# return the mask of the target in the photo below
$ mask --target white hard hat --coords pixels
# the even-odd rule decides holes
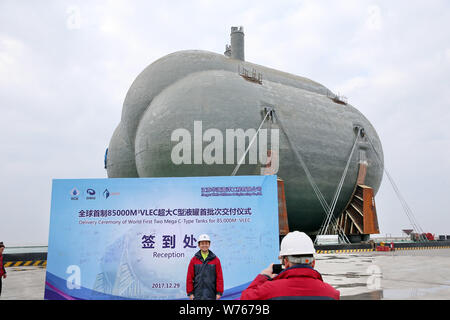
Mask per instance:
[[[280,257],[284,256],[297,255],[313,255],[315,252],[314,244],[309,236],[302,232],[294,231],[287,234],[283,239],[281,243],[280,253],[279,255]]]
[[[211,242],[210,237],[206,234],[201,234],[198,239],[198,242],[203,241],[207,241]]]

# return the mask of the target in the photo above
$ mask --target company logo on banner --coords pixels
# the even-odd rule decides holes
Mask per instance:
[[[211,239],[211,250],[221,260],[225,290],[222,299],[237,299],[257,274],[271,262],[276,262],[278,254],[278,208],[276,176],[236,176],[224,177],[154,178],[54,180],[53,184],[45,294],[45,299],[187,299],[186,288],[187,268],[191,259],[198,250],[197,239],[200,234],[207,233]],[[64,196],[69,189],[73,198],[76,184],[78,202]],[[86,190],[87,197],[78,197],[78,190]],[[101,190],[103,196],[95,197],[95,190]]]
[[[77,188],[73,188],[70,193],[71,197],[71,200],[78,200],[78,195],[79,197],[80,193]]]
[[[90,188],[86,190],[87,196],[86,195],[86,200],[96,200],[95,194],[96,196],[96,191],[93,189]]]

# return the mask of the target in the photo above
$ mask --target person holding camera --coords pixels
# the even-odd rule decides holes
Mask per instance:
[[[275,269],[277,265],[271,264],[256,277],[246,290],[242,291],[241,300],[260,300],[275,299],[279,300],[302,299],[319,299],[340,300],[340,292],[328,284],[324,282],[320,273],[314,269],[315,263],[314,255],[315,249],[311,238],[303,232],[295,231],[287,234],[283,239],[281,243],[279,258],[284,266],[282,271]]]

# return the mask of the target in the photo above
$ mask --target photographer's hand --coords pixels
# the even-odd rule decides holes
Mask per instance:
[[[275,277],[277,275],[273,273],[273,263],[271,263],[268,267],[260,272],[260,274],[265,275],[271,278]]]

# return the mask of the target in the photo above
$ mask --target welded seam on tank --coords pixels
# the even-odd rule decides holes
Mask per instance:
[[[144,120],[145,116],[154,100],[162,93],[169,88],[176,85],[179,81],[183,80],[187,77],[193,75],[191,74],[199,72],[203,72],[206,70],[201,70],[203,71],[197,71],[191,72],[176,80],[176,81],[169,84],[161,88],[161,90],[152,97],[152,98],[145,109],[144,109],[140,115],[139,120],[134,133],[133,148],[135,157],[144,152],[148,151],[148,149],[142,149],[138,152],[136,152],[136,144],[137,134],[141,125]],[[136,171],[137,169],[137,164],[136,166]],[[207,70],[205,71],[209,71],[211,70]]]
[[[161,88],[159,92],[154,94],[154,95],[149,102],[146,108],[140,113],[139,120],[134,133],[133,147],[135,155],[135,156],[142,152],[137,153],[136,155],[136,142],[137,134],[145,116],[154,100],[162,93],[171,87],[176,85],[181,81],[194,74],[199,73],[213,71],[226,71],[228,70],[223,70],[216,68],[218,69],[213,69],[201,70],[190,72],[179,78],[174,82],[172,82]],[[141,150],[144,151],[146,150]]]

